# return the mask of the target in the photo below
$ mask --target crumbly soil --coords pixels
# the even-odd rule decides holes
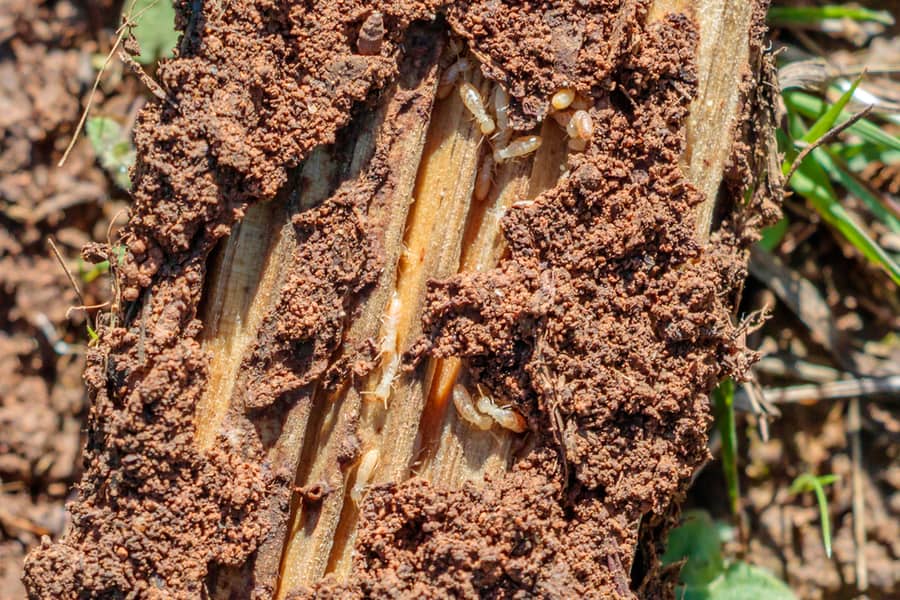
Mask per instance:
[[[0,476],[21,486],[0,491],[0,597],[19,597],[17,558],[45,532],[53,537],[30,554],[24,579],[32,598],[111,597],[199,597],[248,563],[273,526],[272,518],[288,513],[295,473],[262,459],[272,440],[266,426],[309,399],[316,382],[357,381],[372,367],[374,346],[342,348],[343,335],[383,266],[379,224],[366,217],[392,169],[388,155],[376,153],[366,172],[374,177],[348,186],[293,219],[298,248],[286,266],[283,291],[246,366],[242,396],[213,449],[201,453],[194,444],[195,408],[206,388],[210,357],[200,342],[206,274],[213,251],[253,203],[271,201],[297,183],[296,169],[315,147],[333,143],[404,69],[427,66],[450,28],[479,55],[485,75],[510,91],[512,123],[523,130],[545,117],[550,95],[565,84],[594,99],[595,138],[585,153],[569,155],[568,175],[532,204],[510,210],[501,222],[509,251],[495,270],[430,282],[424,334],[405,358],[408,369],[428,357],[463,356],[478,383],[525,414],[530,429],[509,473],[486,485],[447,489],[416,478],[374,487],[364,501],[351,576],[343,582],[331,576],[295,597],[435,596],[657,597],[670,589],[676,573],[659,571],[658,554],[694,471],[707,457],[708,393],[724,375],[742,375],[750,359],[731,316],[745,274],[747,224],[760,206],[722,220],[709,243],[697,241],[694,214],[702,199],[678,168],[685,142],[684,121],[697,84],[692,61],[697,28],[687,15],[647,24],[645,1],[561,2],[554,11],[519,3],[494,12],[490,1],[294,2],[254,0],[216,4],[194,16],[187,0],[177,3],[185,34],[176,59],[163,63],[156,75],[168,99],[147,102],[134,129],[138,154],[124,259],[101,246],[116,268],[114,306],[100,319],[100,343],[88,351],[85,377],[92,398],[82,478],[65,533],[59,486],[75,479],[84,397],[75,380],[84,363],[76,356],[54,354],[34,315],[59,325],[76,298],[40,242],[51,231],[77,248],[94,221],[104,223],[90,237],[105,241],[109,214],[104,205],[70,215],[66,201],[42,220],[28,219],[53,191],[95,184],[77,199],[108,195],[108,183],[79,145],[64,170],[51,169],[80,110],[76,99],[93,74],[83,69],[90,19],[69,3],[13,3],[15,41],[0,28],[4,93],[22,95],[10,107],[33,106],[22,130],[8,126],[0,166],[4,232],[0,232],[0,269],[3,331],[0,341]],[[4,517],[7,511],[39,526],[29,530]],[[370,15],[374,5],[383,13],[383,39]],[[347,436],[346,462],[358,453],[352,433]],[[258,586],[253,597],[268,597],[273,590]],[[79,82],[75,89],[56,89],[61,82]]]

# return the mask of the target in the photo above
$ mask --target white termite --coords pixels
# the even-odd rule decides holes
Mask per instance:
[[[594,131],[593,121],[589,113],[584,110],[577,110],[572,116],[566,127],[567,133],[571,139],[580,139],[586,141],[590,140]]]
[[[493,98],[493,107],[497,125],[497,131],[494,137],[496,145],[505,145],[511,136],[511,132],[509,122],[509,96],[505,89],[500,85],[496,85],[494,89]]]
[[[476,201],[482,201],[486,199],[490,191],[493,180],[493,172],[494,162],[491,154],[485,154],[475,180],[473,195]]]
[[[565,110],[572,104],[576,97],[576,93],[574,89],[566,87],[559,90],[551,97],[551,104],[555,110]]]
[[[462,57],[448,67],[442,74],[438,85],[437,96],[440,100],[449,96],[460,76],[471,68],[470,62],[464,57]]]
[[[526,428],[526,424],[525,420],[518,412],[511,408],[498,407],[489,396],[483,395],[478,399],[477,408],[480,412],[488,416],[502,427],[511,431],[518,433],[524,432]]]
[[[369,449],[362,457],[356,472],[355,482],[350,492],[350,497],[357,506],[362,499],[365,489],[373,478],[374,472],[378,464],[380,454],[378,449]]]
[[[488,114],[481,96],[479,92],[475,86],[468,82],[462,82],[459,89],[460,96],[465,107],[471,112],[478,123],[480,130],[483,135],[489,135],[494,132],[496,126],[492,117]]]
[[[452,399],[455,407],[461,418],[476,428],[483,431],[489,430],[493,424],[493,420],[488,416],[479,412],[476,408],[469,393],[462,384],[458,383],[453,386]]]
[[[402,303],[398,292],[394,291],[383,325],[383,335],[380,347],[380,353],[382,360],[382,374],[373,395],[381,401],[386,402],[390,394],[392,385],[400,366],[400,355],[397,350],[398,327],[402,309]]]
[[[535,152],[541,145],[542,141],[541,136],[531,135],[519,137],[511,141],[507,146],[495,150],[493,155],[495,162],[499,163],[512,158],[517,158]]]

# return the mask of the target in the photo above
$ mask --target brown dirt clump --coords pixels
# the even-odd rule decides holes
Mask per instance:
[[[624,597],[659,576],[651,551],[641,581],[630,581],[639,521],[652,528],[669,518],[694,469],[706,456],[707,394],[723,375],[740,373],[747,363],[730,318],[732,293],[743,279],[742,247],[725,231],[705,247],[696,240],[694,209],[703,200],[678,168],[685,143],[684,121],[695,89],[696,24],[683,14],[646,24],[647,2],[562,2],[557,12],[531,6],[491,12],[492,2],[282,2],[246,0],[191,14],[192,2],[180,2],[180,22],[187,30],[178,58],[160,65],[158,78],[168,100],[150,102],[137,123],[133,213],[124,237],[129,252],[117,270],[123,304],[101,325],[101,344],[89,354],[86,378],[93,398],[84,478],[72,508],[73,526],[61,540],[34,551],[25,567],[32,598],[129,595],[187,598],[200,596],[210,573],[244,564],[269,530],[264,514],[276,506],[294,476],[264,460],[267,440],[252,411],[278,404],[278,411],[309,400],[307,387],[320,380],[345,330],[347,305],[381,269],[364,211],[378,181],[348,187],[293,221],[299,245],[277,308],[248,367],[269,389],[243,407],[249,428],[224,433],[212,451],[200,452],[194,442],[194,411],[206,388],[209,357],[198,342],[207,257],[253,202],[272,200],[286,186],[291,171],[317,146],[331,143],[356,106],[396,77],[409,23],[441,17],[485,56],[485,74],[509,86],[516,123],[530,123],[544,115],[548,92],[567,81],[592,97],[596,134],[586,153],[570,157],[568,176],[529,206],[514,207],[502,221],[510,253],[494,271],[432,283],[424,338],[409,358],[463,356],[479,382],[529,416],[531,449],[518,459],[510,475],[482,489],[447,490],[414,480],[394,483],[372,492],[364,507],[352,576],[347,583],[327,580],[310,593],[325,595],[514,595]]]
[[[635,547],[637,532],[625,515],[610,513],[598,492],[579,493],[577,503],[559,502],[567,493],[559,476],[557,453],[542,449],[522,458],[514,471],[499,481],[487,481],[485,486],[466,485],[460,490],[436,489],[420,479],[373,488],[365,502],[366,525],[359,535],[356,565],[350,585],[336,585],[327,578],[309,597],[367,597],[478,598],[488,593],[496,597],[512,597],[521,594],[545,598],[592,597],[626,597],[630,595],[627,565],[632,559],[622,550]],[[292,597],[307,597],[302,592]]]

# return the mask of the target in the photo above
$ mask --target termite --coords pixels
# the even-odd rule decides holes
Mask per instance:
[[[436,95],[440,99],[446,98],[451,92],[454,86],[461,74],[468,71],[471,66],[469,61],[464,57],[460,58],[446,69],[440,78]]]
[[[402,308],[402,303],[398,292],[394,291],[384,322],[384,331],[380,348],[380,354],[384,360],[381,378],[374,392],[375,397],[385,402],[390,394],[392,384],[400,365],[400,356],[397,350],[398,327]]]
[[[380,453],[378,449],[369,449],[363,456],[357,469],[354,485],[350,493],[350,497],[356,505],[359,505],[364,493],[365,489],[371,480],[378,463]]]
[[[482,201],[486,199],[492,186],[494,161],[492,157],[489,153],[484,156],[481,165],[476,177],[473,194],[476,201]]]
[[[465,106],[473,115],[478,124],[483,135],[490,135],[495,129],[495,124],[491,116],[487,113],[481,96],[478,90],[470,82],[462,82],[459,89],[460,96]]]
[[[566,127],[567,133],[571,139],[579,139],[587,141],[592,137],[594,128],[592,119],[587,111],[583,110],[577,110],[572,116]]]
[[[524,418],[516,411],[510,408],[505,408],[496,406],[491,398],[482,394],[477,403],[477,407],[480,412],[488,416],[502,427],[511,431],[518,433],[524,432],[526,428],[526,423]]]
[[[505,145],[508,141],[510,136],[509,120],[508,116],[509,106],[509,97],[503,86],[496,85],[493,96],[494,112],[496,118],[498,130],[494,137],[497,144]]]
[[[509,159],[524,156],[535,151],[541,146],[542,140],[539,136],[532,135],[530,136],[523,136],[515,139],[507,146],[494,151],[494,161],[499,163]]]
[[[576,93],[574,89],[566,87],[559,90],[551,97],[551,104],[555,110],[564,110],[570,107],[575,99]]]
[[[477,410],[469,393],[461,383],[457,383],[454,387],[452,393],[452,399],[459,416],[476,428],[483,431],[489,430],[493,424],[491,417],[481,413]]]

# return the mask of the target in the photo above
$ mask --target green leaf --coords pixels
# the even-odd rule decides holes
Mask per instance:
[[[788,586],[763,569],[741,562],[735,562],[717,579],[702,588],[686,589],[683,597],[688,600],[796,600],[795,596]],[[675,597],[680,597],[677,592]]]
[[[669,533],[666,550],[661,560],[665,567],[685,560],[680,573],[679,584],[676,593],[676,598],[687,600],[795,600],[788,587],[764,570],[739,562],[728,565],[723,557],[721,543],[728,537],[722,533],[731,529],[715,523],[708,513],[702,509],[685,512],[682,524]]]
[[[818,156],[822,167],[834,181],[838,183],[863,202],[872,214],[894,232],[900,234],[900,220],[885,204],[878,196],[873,193],[853,175],[839,165],[830,152],[826,151]]]
[[[797,113],[807,118],[817,119],[827,111],[828,105],[823,99],[795,90],[788,90],[783,93],[785,103],[789,110]],[[864,140],[874,144],[895,150],[900,150],[900,138],[889,134],[877,125],[866,119],[861,119],[849,127],[849,131],[854,133]],[[840,123],[852,117],[851,113],[843,111],[836,122]]]
[[[736,424],[733,404],[734,394],[734,382],[730,379],[726,379],[714,390],[713,395],[716,426],[719,431],[722,441],[722,462],[731,511],[735,516],[739,513],[740,493],[737,459],[737,443]]]
[[[135,58],[140,64],[152,64],[163,58],[170,58],[181,34],[175,28],[175,12],[173,7],[172,0],[133,0],[133,2],[126,1],[123,7],[123,17],[131,16],[137,23],[133,30],[133,34],[141,49],[141,54]]]
[[[871,21],[886,25],[892,25],[895,21],[888,11],[878,11],[851,6],[831,5],[813,7],[771,7],[768,12],[768,19],[771,23],[780,25],[799,24],[812,24],[829,19],[849,19],[857,21]]]
[[[827,223],[836,229],[870,261],[884,269],[896,284],[900,286],[900,268],[896,263],[868,234],[850,215],[839,202],[828,178],[820,163],[825,152],[822,148],[816,148],[799,167],[791,179],[790,184],[793,190],[808,200]]]
[[[80,277],[84,283],[90,283],[94,281],[102,275],[107,273],[109,271],[110,265],[109,261],[103,261],[92,266],[90,269],[83,269],[83,262],[80,273]]]
[[[851,99],[862,80],[860,76],[841,96],[836,103],[827,108],[820,118],[814,123],[803,137],[803,140],[808,143],[815,143],[823,136],[834,127],[838,119]]]
[[[711,582],[724,572],[724,561],[721,551],[720,534],[709,514],[701,510],[685,512],[681,525],[669,532],[666,550],[661,559],[664,566],[687,560],[681,570],[680,581],[689,586],[702,586]]]
[[[789,219],[784,215],[780,220],[771,226],[764,228],[761,233],[761,238],[758,243],[759,246],[767,251],[772,252],[780,245],[789,228]]]
[[[130,138],[117,121],[107,117],[90,117],[85,124],[86,134],[102,167],[109,173],[117,185],[125,189],[130,189],[129,169],[135,160],[136,154]]]

